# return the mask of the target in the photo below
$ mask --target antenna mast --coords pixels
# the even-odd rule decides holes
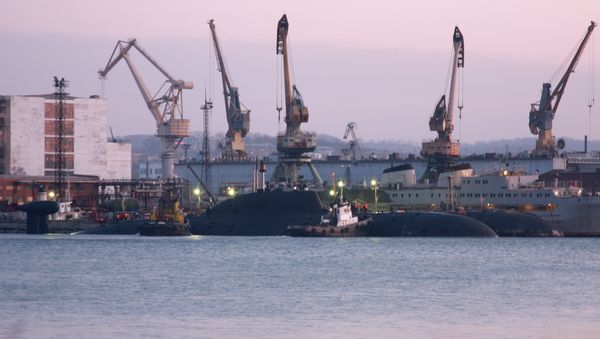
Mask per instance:
[[[55,173],[55,184],[59,201],[64,201],[67,197],[67,172],[70,166],[68,164],[66,160],[65,149],[65,119],[66,112],[64,100],[68,94],[65,90],[68,86],[68,82],[63,78],[59,79],[55,75],[54,80],[55,94],[54,92],[55,102]]]
[[[204,182],[207,187],[212,191],[212,174],[211,165],[210,142],[210,116],[212,112],[213,104],[211,100],[206,98],[206,93],[205,95],[205,101],[201,108],[203,112],[203,128],[202,151],[202,177],[204,178]]]

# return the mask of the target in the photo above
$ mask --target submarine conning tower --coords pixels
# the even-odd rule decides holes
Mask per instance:
[[[44,234],[49,233],[48,219],[48,215],[53,214],[59,211],[59,205],[54,201],[37,201],[35,202],[31,202],[23,205],[17,206],[17,209],[21,211],[26,212],[27,216],[26,224],[27,224],[26,234]]]

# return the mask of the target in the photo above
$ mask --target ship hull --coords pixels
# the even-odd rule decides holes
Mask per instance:
[[[574,197],[570,198],[566,198],[558,202],[553,209],[532,211],[532,213],[538,216],[549,223],[553,229],[558,230],[568,237],[600,237],[600,200],[596,197]]]
[[[145,222],[139,229],[139,236],[187,236],[191,235],[190,229],[189,225],[173,222]]]

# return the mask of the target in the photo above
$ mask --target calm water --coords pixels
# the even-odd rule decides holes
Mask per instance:
[[[300,239],[281,237],[221,237],[145,238],[133,236],[0,235],[0,338],[73,337],[460,337],[558,337],[563,338],[600,337],[600,239],[445,239],[441,238],[353,239]]]

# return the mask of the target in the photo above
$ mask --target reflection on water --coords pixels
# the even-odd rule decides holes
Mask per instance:
[[[132,236],[54,236],[0,235],[0,337],[146,337],[150,336],[291,337],[401,336],[406,337],[597,337],[600,329],[600,239],[502,239],[408,238],[304,239],[281,237],[217,237],[147,238]]]

